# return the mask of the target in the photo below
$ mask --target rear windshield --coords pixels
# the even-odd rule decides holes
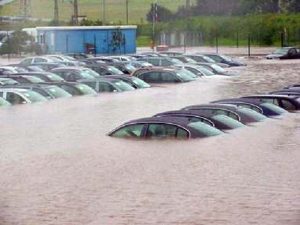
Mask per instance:
[[[191,76],[190,73],[186,73],[186,70],[179,70],[177,71],[176,72],[177,76],[178,76],[184,81],[192,81],[196,79],[192,77],[195,75]]]
[[[142,80],[138,78],[134,77],[132,77],[132,81],[137,87],[142,88],[147,88],[151,87],[149,84]]]
[[[262,114],[255,111],[251,109],[245,108],[240,108],[239,107],[238,112],[241,112],[252,118],[253,118],[258,121],[262,121],[266,119],[267,117]]]
[[[47,74],[46,76],[52,81],[57,81],[60,82],[65,80],[58,75],[56,74]]]
[[[40,102],[47,101],[47,98],[36,92],[29,90],[25,90],[27,91],[22,92],[23,95],[27,97],[30,101],[34,103],[35,102]]]
[[[32,83],[39,83],[46,82],[42,79],[37,77],[31,76],[23,76],[30,81]]]
[[[115,67],[113,66],[108,66],[107,69],[113,74],[120,75],[124,73]]]
[[[223,133],[223,132],[205,123],[198,121],[200,122],[193,122],[188,124],[189,127],[193,128],[203,135],[208,137],[209,136],[215,136]]]
[[[76,84],[75,87],[80,90],[81,94],[86,95],[93,95],[97,94],[97,92],[89,86],[85,84]]]
[[[118,81],[113,81],[113,82],[117,87],[123,91],[128,91],[135,90],[134,88],[125,82],[120,80],[116,80]]]
[[[271,110],[275,112],[279,115],[280,115],[287,112],[287,111],[282,108],[271,103],[263,103],[260,105],[270,109]]]
[[[48,90],[51,94],[53,96],[56,98],[67,97],[71,97],[72,95],[67,92],[61,88],[60,88],[56,86],[51,86],[47,87],[44,89]]]
[[[230,128],[235,129],[235,128],[244,127],[245,125],[238,121],[232,118],[225,115],[216,115],[211,118],[213,119],[223,124],[224,124]]]

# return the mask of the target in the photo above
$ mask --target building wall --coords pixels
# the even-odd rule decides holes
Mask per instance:
[[[136,29],[124,29],[118,27],[110,29],[52,29],[41,29],[37,28],[38,32],[38,41],[41,45],[45,45],[48,53],[86,53],[88,52],[98,54],[127,54],[136,52]]]

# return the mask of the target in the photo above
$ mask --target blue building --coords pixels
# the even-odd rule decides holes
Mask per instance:
[[[37,37],[38,43],[45,47],[46,53],[50,54],[55,53],[81,53],[104,54],[110,55],[119,54],[127,54],[136,52],[136,26],[78,26],[76,27],[72,26],[67,27],[37,27]]]

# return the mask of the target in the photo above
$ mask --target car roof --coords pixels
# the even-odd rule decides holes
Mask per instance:
[[[222,104],[218,103],[213,103],[209,104],[205,104],[195,105],[188,106],[183,108],[184,111],[184,109],[193,108],[202,108],[219,109],[232,110],[234,111],[239,108],[238,107],[233,105]]]
[[[295,100],[293,99],[299,98],[294,96],[281,95],[273,94],[275,95],[271,94],[257,94],[259,95],[254,95],[244,96],[241,98],[261,98],[259,97],[266,98],[276,98],[280,99],[281,98]]]
[[[187,118],[181,117],[148,117],[146,118],[142,118],[134,120],[129,121],[123,124],[124,125],[126,125],[138,123],[165,123],[169,124],[178,125],[183,127],[187,129],[189,129],[190,128],[186,125],[190,123],[191,123]]]

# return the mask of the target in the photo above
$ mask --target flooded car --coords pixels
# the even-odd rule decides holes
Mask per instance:
[[[123,138],[137,138],[160,139],[173,138],[177,139],[181,139],[200,138],[219,135],[223,133],[223,132],[205,123],[199,121],[197,122],[192,122],[188,119],[183,117],[153,117],[149,118],[144,118],[127,122],[114,130],[108,134],[109,136]]]
[[[261,101],[262,102],[266,102],[274,104],[288,111],[293,111],[300,110],[300,98],[296,96],[275,95],[270,94],[271,95],[251,95],[242,97],[242,98],[257,99]]]
[[[13,105],[22,104],[32,103],[41,102],[47,101],[47,98],[36,92],[31,90],[14,88],[10,88],[4,89],[6,88],[0,88],[0,96]]]
[[[178,117],[184,117],[188,119],[192,122],[196,122],[200,121],[201,122],[206,123],[211,126],[216,127],[217,129],[225,131],[226,130],[230,130],[242,127],[246,126],[245,125],[238,121],[228,116],[224,115],[214,115],[213,113],[205,112],[204,112],[200,110],[178,110],[174,111],[168,111],[164,112],[154,115],[154,117],[173,117],[171,116]]]
[[[299,48],[291,47],[283,47],[285,48],[280,48],[274,51],[273,53],[266,56],[266,59],[300,59],[300,50]]]
[[[265,120],[267,117],[253,110],[246,108],[241,108],[236,106],[223,104],[205,104],[201,105],[198,105],[188,106],[182,109],[185,110],[189,110],[193,111],[194,110],[198,110],[207,111],[212,113],[215,115],[225,115],[230,117],[243,123],[243,124],[247,124],[251,123],[258,122]]]

